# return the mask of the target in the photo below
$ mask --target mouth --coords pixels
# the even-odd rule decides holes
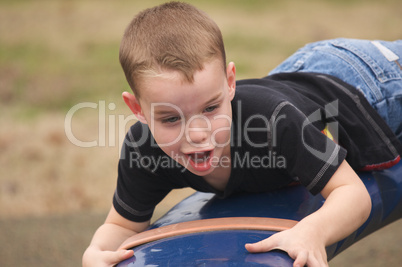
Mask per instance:
[[[188,157],[190,164],[195,170],[200,171],[200,172],[209,170],[211,167],[211,161],[213,154],[213,150],[208,150],[210,151],[206,151],[190,153],[186,154]]]
[[[191,160],[196,163],[201,163],[207,161],[211,156],[212,151],[206,151],[204,152],[197,152],[189,154],[187,154],[190,160]]]

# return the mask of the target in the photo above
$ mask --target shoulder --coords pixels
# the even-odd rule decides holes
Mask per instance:
[[[283,87],[281,83],[268,79],[262,78],[264,79],[256,79],[242,80],[237,82],[236,93],[234,98],[232,104],[233,111],[242,117],[248,117],[254,114],[258,114],[268,116],[272,114],[275,109],[275,107],[284,101],[288,101],[289,99],[288,95],[284,94]]]
[[[124,140],[123,147],[128,148],[131,150],[140,151],[145,155],[150,155],[163,153],[162,151],[154,139],[150,130],[147,124],[144,124],[138,121],[133,125],[128,130]]]

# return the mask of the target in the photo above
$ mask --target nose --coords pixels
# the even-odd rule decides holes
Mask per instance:
[[[208,146],[208,145],[207,141],[212,127],[210,121],[204,116],[194,116],[187,122],[186,131],[185,131],[187,142],[194,145],[194,144]]]

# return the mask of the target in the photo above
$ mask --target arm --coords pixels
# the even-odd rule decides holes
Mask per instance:
[[[263,252],[275,249],[280,249],[286,251],[295,261],[293,266],[304,266],[306,263],[309,267],[314,266],[328,266],[325,247],[330,245],[348,236],[366,221],[371,211],[371,199],[363,183],[346,161],[342,163],[321,192],[322,195],[326,200],[323,206],[317,211],[306,217],[291,229],[276,234],[269,238],[253,244],[247,244],[246,249],[250,252]]]
[[[140,223],[129,221],[116,212],[113,206],[108,215],[104,224],[100,226],[94,235],[90,245],[86,250],[83,256],[82,263],[84,267],[95,266],[113,266],[121,261],[133,256],[133,250],[124,250],[116,251],[125,240],[135,234],[145,230],[149,225],[149,221]]]

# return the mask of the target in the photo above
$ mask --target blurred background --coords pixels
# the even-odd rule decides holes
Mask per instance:
[[[121,98],[121,92],[129,90],[118,62],[119,43],[126,26],[134,15],[143,9],[164,2],[135,0],[127,1],[51,0],[0,0],[0,266],[81,266],[81,256],[96,229],[103,221],[110,207],[116,181],[116,170],[122,136],[134,120]],[[268,1],[262,0],[206,0],[202,1],[187,1],[206,11],[220,25],[225,39],[228,60],[236,62],[238,78],[262,77],[299,47],[309,42],[338,37],[393,40],[402,38],[402,1],[398,0],[307,0],[303,1],[293,0]],[[402,222],[398,221],[359,242],[333,260],[330,266],[398,266],[402,260]],[[174,191],[158,208],[153,219],[160,217],[171,205],[193,192],[191,190]]]

